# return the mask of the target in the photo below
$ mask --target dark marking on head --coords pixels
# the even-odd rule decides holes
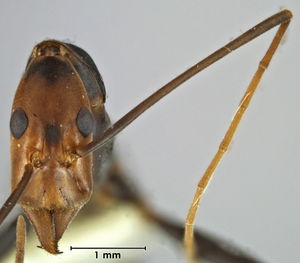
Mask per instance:
[[[28,119],[26,114],[22,108],[17,108],[12,114],[10,121],[10,127],[11,133],[14,137],[18,139],[19,138],[23,135],[28,126]]]
[[[57,145],[59,141],[60,137],[60,132],[58,126],[50,124],[47,124],[45,128],[45,139],[47,144],[52,145]]]
[[[64,43],[68,46],[81,58],[86,65],[77,63],[73,64],[79,74],[84,84],[88,94],[89,98],[91,101],[99,95],[99,88],[103,96],[103,102],[105,102],[106,92],[103,80],[96,65],[93,60],[88,53],[81,48],[75,45],[68,43]],[[91,80],[91,74],[95,79],[96,80]]]
[[[77,128],[84,138],[85,137],[89,136],[92,132],[94,128],[94,119],[92,114],[88,109],[84,107],[83,109],[82,107],[78,113],[76,120]]]
[[[65,62],[58,58],[54,56],[47,56],[42,59],[36,62],[33,62],[29,68],[27,74],[27,76],[33,75],[33,74],[37,73],[44,77],[48,82],[52,83],[56,81],[60,78],[70,74],[72,73],[72,68]]]

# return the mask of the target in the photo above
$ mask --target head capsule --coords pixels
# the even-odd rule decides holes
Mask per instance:
[[[32,178],[28,185],[19,202],[32,224],[38,236],[42,246],[51,253],[58,253],[57,244],[68,225],[80,209],[90,198],[93,187],[93,175],[101,168],[101,160],[94,154],[81,159],[76,153],[76,149],[89,143],[100,135],[109,125],[109,119],[104,109],[105,95],[105,88],[101,77],[94,63],[87,53],[78,47],[73,45],[53,40],[48,40],[40,43],[34,47],[26,68],[15,95],[10,123],[11,138],[12,186],[13,190],[21,179],[26,164],[31,163],[34,168]],[[105,155],[110,151],[106,148]]]

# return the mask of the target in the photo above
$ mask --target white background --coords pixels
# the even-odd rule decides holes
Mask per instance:
[[[219,167],[201,205],[196,224],[201,227],[243,246],[268,263],[299,262],[300,223],[299,203],[300,199],[299,148],[300,127],[299,123],[300,109],[299,49],[300,43],[299,2],[290,0],[274,1],[94,1],[2,1],[0,7],[0,33],[1,37],[0,82],[1,132],[0,140],[1,194],[0,198],[1,204],[9,193],[10,164],[9,159],[9,125],[10,109],[14,94],[32,48],[37,43],[48,38],[70,41],[83,48],[92,56],[102,75],[107,89],[107,109],[114,122],[144,98],[181,72],[257,23],[284,8],[288,8],[294,12],[294,17],[286,37],[265,75],[228,153]],[[151,203],[158,211],[183,222],[197,182],[218,146],[239,101],[258,63],[275,31],[273,30],[216,64],[185,84],[146,113],[120,135],[116,147],[126,167]]]

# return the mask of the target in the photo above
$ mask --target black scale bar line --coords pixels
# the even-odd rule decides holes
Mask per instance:
[[[121,249],[126,250],[145,250],[146,252],[146,246],[142,247],[76,247],[70,246],[70,250],[79,249],[85,249],[102,250],[114,249],[123,250]]]

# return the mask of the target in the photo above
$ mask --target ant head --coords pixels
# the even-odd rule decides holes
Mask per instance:
[[[83,53],[78,53],[79,48],[63,43],[51,40],[42,42],[35,47],[29,60],[24,74],[18,87],[13,104],[13,108],[10,123],[11,134],[12,172],[12,188],[14,189],[21,179],[26,164],[31,163],[34,168],[31,180],[25,190],[19,202],[33,225],[44,248],[51,253],[58,253],[57,243],[67,227],[79,210],[90,198],[93,186],[93,158],[92,153],[85,158],[79,158],[76,152],[78,147],[82,147],[93,141],[99,131],[99,126],[103,127],[107,125],[106,115],[104,107],[105,93],[103,83],[99,73],[94,69],[93,65],[87,63],[87,59],[83,57]]]

